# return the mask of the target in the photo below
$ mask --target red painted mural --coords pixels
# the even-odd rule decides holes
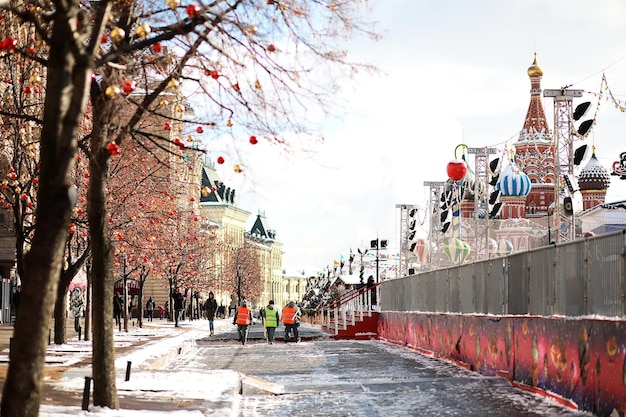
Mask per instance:
[[[378,333],[381,340],[402,345],[453,361],[484,375],[505,375],[517,386],[535,391],[555,394],[569,400],[580,409],[592,412],[598,416],[626,416],[626,322],[605,320],[520,316],[492,316],[390,312],[380,313],[378,325]]]

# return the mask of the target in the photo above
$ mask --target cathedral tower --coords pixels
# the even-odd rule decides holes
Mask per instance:
[[[554,200],[555,168],[555,157],[552,133],[548,126],[542,102],[541,79],[543,75],[543,71],[537,63],[536,53],[533,62],[527,71],[531,83],[530,102],[523,127],[518,137],[518,141],[513,144],[515,148],[514,162],[528,177],[532,185],[531,191],[526,198],[525,205],[526,217],[531,218],[545,216],[550,205]]]

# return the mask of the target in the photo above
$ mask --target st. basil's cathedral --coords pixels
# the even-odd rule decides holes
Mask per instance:
[[[591,156],[575,178],[565,175],[558,181],[555,167],[559,162],[559,156],[555,149],[554,132],[550,130],[542,102],[541,80],[544,74],[535,57],[527,72],[531,85],[530,102],[522,129],[510,149],[505,149],[502,157],[491,160],[485,170],[485,185],[478,177],[478,161],[474,170],[466,161],[468,173],[461,182],[448,180],[443,188],[431,189],[431,206],[436,205],[432,213],[430,233],[428,239],[411,247],[422,267],[430,268],[506,255],[554,243],[556,234],[563,228],[562,217],[554,213],[555,197],[560,194],[559,204],[566,216],[571,216],[574,229],[571,235],[575,238],[626,228],[626,202],[606,204],[605,200],[611,177],[608,170],[601,165],[595,154],[595,147],[591,147]],[[614,218],[585,222],[586,218],[597,217],[604,208],[610,211]],[[581,194],[575,198],[578,204],[582,201],[582,210],[575,211],[572,198],[578,190]],[[612,228],[606,223],[615,223]]]

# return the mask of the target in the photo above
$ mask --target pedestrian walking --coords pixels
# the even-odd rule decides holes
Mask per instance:
[[[153,318],[153,315],[155,307],[155,303],[151,296],[146,303],[146,307],[148,319],[149,322],[152,322]]]
[[[174,292],[172,296],[173,300],[173,305],[175,312],[174,317],[175,315],[175,327],[179,327],[179,321],[181,320],[184,309],[184,297],[182,293],[180,288],[177,288],[175,292]]]
[[[275,336],[275,331],[278,325],[280,319],[280,315],[278,311],[274,308],[274,301],[270,300],[267,306],[263,309],[260,312],[266,331],[267,337],[267,341],[269,344],[273,344]]]
[[[218,306],[216,300],[212,291],[210,291],[207,299],[205,303],[204,308],[206,316],[209,321],[210,335],[213,336],[214,334],[214,321]]]
[[[282,313],[282,321],[285,326],[285,343],[291,340],[291,335],[293,332],[293,338],[296,342],[300,342],[298,328],[300,324],[300,317],[301,313],[299,308],[294,300],[290,300],[287,306],[284,307]]]
[[[247,334],[248,328],[252,322],[252,316],[251,309],[247,307],[247,300],[242,300],[241,305],[237,308],[237,312],[234,317],[233,324],[236,324],[238,333],[239,340],[244,346],[247,339]]]
[[[115,320],[115,324],[118,326],[121,325],[121,317],[123,309],[123,300],[119,292],[115,292],[113,299],[113,315]]]
[[[17,285],[15,292],[13,294],[12,299],[13,305],[15,312],[15,318],[17,318],[17,313],[20,301],[21,293],[21,285]]]

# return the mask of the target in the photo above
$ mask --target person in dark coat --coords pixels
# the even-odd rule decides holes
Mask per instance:
[[[21,285],[17,285],[15,293],[13,295],[12,299],[15,312],[15,317],[17,317],[17,313],[20,301],[21,293]]]
[[[118,327],[121,323],[121,316],[123,309],[123,300],[119,292],[115,292],[113,299],[113,313],[115,321],[115,323]]]
[[[148,300],[146,306],[148,321],[150,321],[150,323],[153,319],[153,315],[155,307],[155,303],[151,296]]]
[[[208,297],[205,303],[204,308],[206,316],[209,321],[210,335],[213,336],[214,334],[214,321],[216,313],[218,306],[213,292],[212,291],[208,293]]]
[[[173,301],[173,305],[175,312],[175,327],[178,327],[180,319],[181,319],[184,308],[184,297],[179,287],[173,295],[172,294]]]

